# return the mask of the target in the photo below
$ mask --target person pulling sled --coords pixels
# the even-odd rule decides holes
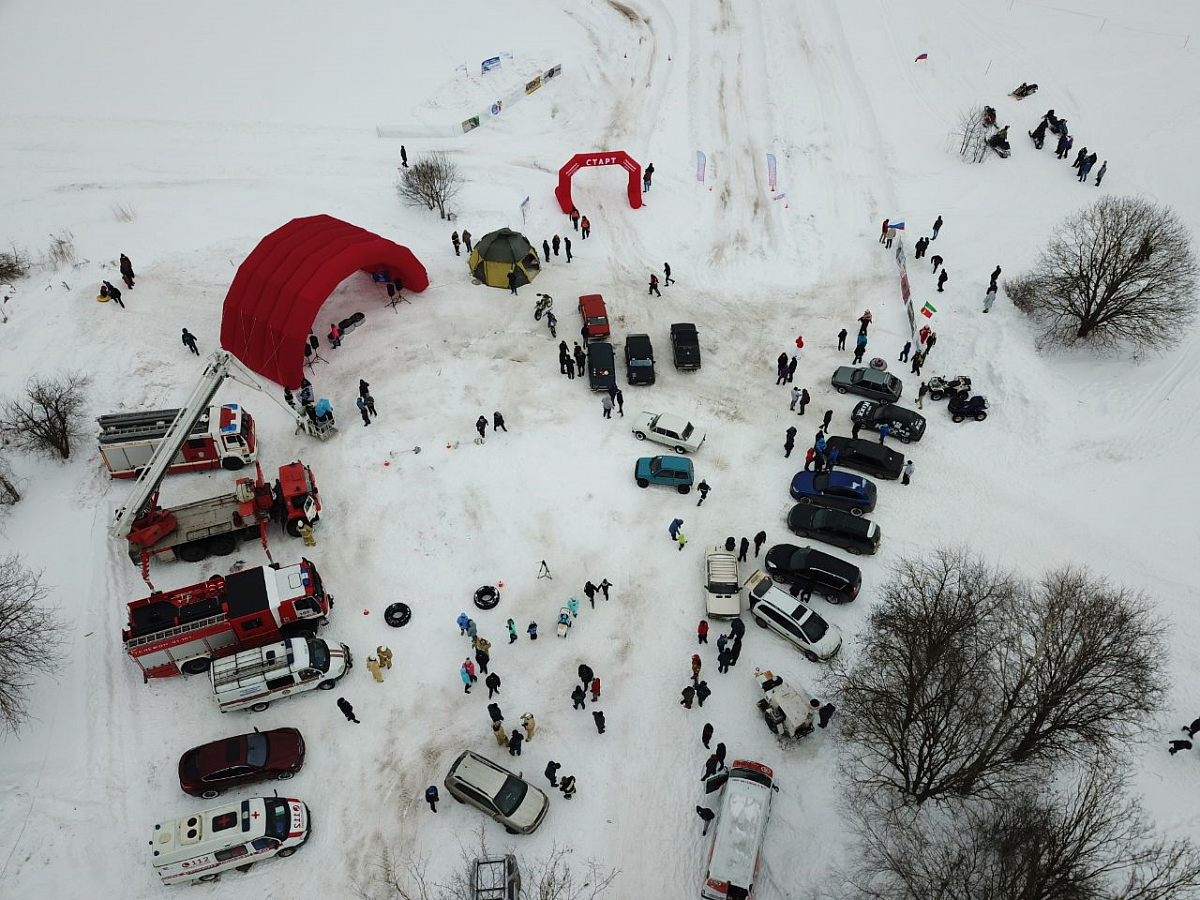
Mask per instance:
[[[1036,128],[1028,133],[1032,140],[1036,149],[1040,150],[1044,147],[1045,136],[1047,128],[1047,121],[1044,117]]]
[[[1033,94],[1039,89],[1037,83],[1031,84],[1022,81],[1022,84],[1009,95],[1019,100],[1021,100]]]

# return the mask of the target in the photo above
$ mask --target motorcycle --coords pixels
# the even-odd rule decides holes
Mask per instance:
[[[547,311],[545,317],[548,327],[553,338],[557,336],[556,329],[557,320],[552,311]]]
[[[538,299],[535,305],[534,317],[536,321],[540,321],[544,313],[551,308],[553,302],[552,297],[546,294],[538,294]]]

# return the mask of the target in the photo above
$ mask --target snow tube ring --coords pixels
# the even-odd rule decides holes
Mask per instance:
[[[397,602],[388,606],[384,613],[384,619],[389,626],[397,628],[402,627],[407,624],[411,619],[411,610],[410,606],[402,602]]]
[[[884,359],[876,357],[871,360],[869,364],[870,368],[881,371],[885,371],[887,368],[887,363]]]
[[[486,585],[478,588],[474,594],[474,603],[478,608],[486,610],[494,608],[501,601],[500,593],[495,586]]]
[[[109,302],[110,297],[106,295],[97,295],[96,300],[99,302]]]

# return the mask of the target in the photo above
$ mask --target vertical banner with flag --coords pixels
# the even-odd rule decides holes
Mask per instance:
[[[704,182],[705,178],[706,158],[704,153],[698,150],[696,153],[696,162],[697,166],[696,173],[696,180],[700,182]]]
[[[766,154],[767,162],[769,186],[769,191],[775,192],[777,184],[776,174],[777,176],[776,157],[772,154]]]
[[[530,203],[530,197],[528,196],[520,203],[520,209],[522,214],[523,226],[525,225],[527,213]]]

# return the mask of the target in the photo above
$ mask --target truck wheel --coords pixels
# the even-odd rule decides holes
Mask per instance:
[[[220,878],[219,874],[209,874],[207,875],[199,876],[195,881],[204,882],[215,882]]]
[[[200,657],[188,660],[182,664],[181,669],[186,675],[197,675],[202,674],[208,670],[211,664],[211,660],[207,657]]]
[[[244,465],[244,463],[241,459],[233,457],[228,457],[223,459],[221,464],[224,469],[228,471],[236,471],[242,469]]]
[[[223,535],[211,539],[209,543],[209,549],[214,555],[223,557],[232,554],[235,550],[237,546],[237,542],[235,538],[229,535]]]
[[[810,650],[801,647],[802,654],[810,661],[815,663],[820,661],[819,657],[815,653]]]
[[[208,555],[208,549],[204,542],[192,542],[180,546],[175,549],[175,554],[179,559],[189,562],[197,562],[205,559]]]
[[[293,537],[300,537],[302,524],[312,524],[304,517],[298,517],[300,518],[290,520],[287,522],[286,529],[289,535]]]
[[[253,712],[260,712],[264,711],[269,708],[269,702],[259,702],[250,706],[250,710]]]

